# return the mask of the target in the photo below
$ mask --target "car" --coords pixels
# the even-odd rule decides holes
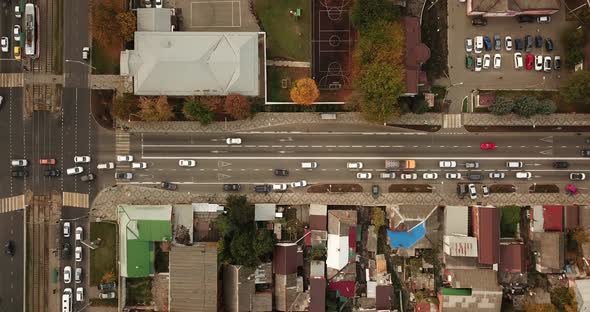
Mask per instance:
[[[466,61],[465,63],[466,69],[470,69],[471,70],[473,69],[474,61],[473,57],[470,55],[466,55]]]
[[[489,178],[492,179],[504,179],[505,177],[505,173],[503,172],[490,172],[489,174]]]
[[[546,56],[544,57],[543,70],[546,72],[550,72],[552,69],[552,57],[550,56]]]
[[[27,177],[28,175],[28,171],[23,169],[19,169],[17,170],[12,170],[11,172],[11,176],[15,178]]]
[[[500,69],[501,67],[501,56],[500,54],[496,54],[494,55],[494,59],[493,63],[494,69]]]
[[[484,50],[489,51],[493,50],[492,49],[492,42],[489,36],[483,36],[483,38]]]
[[[74,167],[66,169],[67,176],[68,175],[75,175],[83,173],[84,170],[83,167],[77,166],[78,167]]]
[[[226,191],[240,191],[241,187],[241,185],[239,184],[223,184],[223,190]]]
[[[497,51],[501,51],[502,47],[502,44],[500,35],[496,34],[494,36],[494,49]]]
[[[164,181],[163,180],[160,184],[160,186],[162,189],[171,190],[173,191],[177,189],[177,185],[176,184]]]
[[[586,144],[590,145],[590,137],[586,137],[588,138],[585,138],[585,144]]]
[[[479,168],[479,163],[477,162],[466,162],[465,164],[465,168],[468,169],[475,169]]]
[[[581,181],[586,179],[586,174],[584,173],[570,173],[569,179],[573,181]]]
[[[151,0],[145,0],[143,1],[146,8],[151,8],[152,6]]]
[[[226,144],[231,145],[238,145],[242,144],[242,139],[240,138],[228,138],[225,140]]]
[[[581,150],[581,156],[584,157],[590,157],[590,149],[585,149]]]
[[[77,267],[75,270],[75,283],[81,283],[83,278],[83,269],[81,267]]]
[[[272,191],[272,185],[268,185],[266,184],[264,185],[257,185],[254,187],[254,191],[258,193],[268,193]]]
[[[116,298],[116,292],[112,291],[108,292],[102,293],[99,293],[99,299],[112,299]]]
[[[368,172],[359,172],[356,174],[356,178],[359,179],[370,179],[372,178],[372,174]]]
[[[13,159],[15,160],[11,160],[11,166],[16,167],[26,167],[28,164],[28,160],[24,159]]]
[[[71,255],[71,244],[68,242],[64,242],[63,245],[62,252],[63,258],[69,258]]]
[[[77,246],[76,248],[75,246],[75,261],[77,262],[81,262],[82,260],[82,248],[81,246]]]
[[[554,69],[556,70],[560,70],[561,68],[561,60],[560,56],[554,56]]]
[[[178,163],[179,166],[182,167],[195,167],[196,165],[196,161],[194,160],[179,160]]]
[[[97,286],[98,290],[101,291],[112,291],[116,290],[117,285],[116,282],[110,282],[108,283],[102,283]]]
[[[485,69],[489,69],[491,61],[491,56],[489,54],[485,54],[483,59],[483,63],[482,68]]]
[[[348,162],[347,164],[347,168],[350,169],[362,169],[363,167],[363,163],[361,162]]]
[[[423,173],[422,178],[425,180],[434,180],[438,178],[438,174],[436,173]]]
[[[536,35],[534,38],[534,42],[535,48],[542,48],[543,44],[543,37],[540,35]]]
[[[533,37],[530,35],[526,35],[524,40],[525,50],[526,52],[530,52],[532,50],[533,46]]]
[[[44,171],[44,176],[47,177],[57,177],[61,176],[61,171],[58,169],[53,168],[45,170]]]
[[[97,169],[101,170],[110,169],[114,169],[115,167],[115,166],[114,162],[108,162],[104,163],[100,163],[97,165]]]
[[[515,69],[519,69],[523,67],[523,63],[522,54],[521,52],[517,52],[515,53],[514,54],[514,67]]]
[[[471,181],[478,181],[483,179],[483,176],[481,172],[471,172],[467,175],[467,179]]]
[[[476,58],[475,67],[475,71],[477,72],[481,71],[483,63],[483,58],[479,56],[477,57]]]
[[[477,193],[476,188],[474,184],[469,184],[468,187],[469,194],[471,199],[473,200],[477,198]]]
[[[130,172],[116,172],[115,175],[115,179],[131,180],[133,178],[133,174]]]
[[[132,162],[131,164],[131,168],[136,169],[146,169],[147,167],[147,162]]]
[[[15,251],[15,245],[14,241],[10,240],[7,240],[4,245],[4,251],[6,255],[13,256]]]
[[[528,71],[529,70],[533,69],[534,65],[534,57],[531,53],[527,53],[525,59],[525,67]]]
[[[449,172],[445,174],[446,179],[450,179],[455,180],[460,179],[462,178],[462,174],[457,172]]]
[[[560,169],[564,169],[569,167],[569,162],[565,161],[556,161],[552,163],[553,167],[553,168]]]
[[[535,69],[536,71],[540,71],[543,70],[543,56],[541,55],[537,55],[535,58]]]
[[[442,168],[455,168],[457,165],[456,161],[439,161],[439,167]]]
[[[132,155],[117,155],[116,159],[118,163],[119,162],[131,162],[135,159],[134,158]]]
[[[283,191],[287,190],[288,186],[286,183],[282,183],[278,184],[272,184],[272,190],[275,191]]]
[[[39,164],[42,165],[55,165],[56,163],[56,159],[39,159]]]
[[[495,143],[491,142],[483,142],[485,143],[481,143],[480,148],[483,150],[494,150],[496,147]]]
[[[70,237],[71,229],[71,223],[69,222],[64,222],[63,225],[63,236],[66,238]]]
[[[304,169],[316,169],[318,167],[318,163],[314,161],[308,161],[304,162],[301,162],[301,168]]]
[[[84,301],[84,292],[82,287],[78,287],[76,290],[76,301],[80,302]]]
[[[21,18],[20,6],[18,5],[17,4],[14,8],[15,17],[17,18]]]
[[[551,21],[551,16],[547,16],[545,15],[543,16],[538,16],[537,18],[537,22],[540,23],[550,23]]]
[[[20,32],[21,34],[21,26],[19,25],[14,25],[13,30],[14,40],[18,42],[20,41],[21,37]]]
[[[531,172],[516,172],[516,178],[519,179],[530,179],[532,176]]]
[[[400,176],[402,180],[416,180],[417,178],[417,173],[401,173]]]
[[[65,266],[63,272],[63,282],[67,284],[71,283],[71,266]]]
[[[396,174],[393,172],[381,172],[380,174],[380,178],[383,179],[394,179],[396,178]]]
[[[9,42],[8,37],[1,37],[0,39],[0,43],[1,51],[4,52],[9,52]]]
[[[93,173],[89,173],[89,174],[81,176],[80,179],[83,182],[89,182],[94,180],[95,179],[95,175]]]
[[[90,50],[89,47],[83,47],[82,50],[82,59],[84,60],[88,60],[89,58],[89,54]]]
[[[155,0],[155,7],[158,8],[162,8],[163,6],[163,1],[161,0]]]
[[[74,163],[89,163],[91,160],[92,159],[88,156],[75,156],[74,159]]]
[[[471,38],[466,38],[465,41],[465,49],[467,53],[469,53],[473,51],[473,39]]]
[[[545,47],[546,51],[550,52],[554,50],[554,47],[553,42],[551,38],[546,38],[545,41]]]
[[[13,55],[16,61],[17,60],[21,60],[21,50],[20,46],[15,46],[13,49]]]
[[[531,23],[535,21],[535,18],[533,16],[529,15],[518,15],[517,17],[518,23]]]
[[[483,36],[476,36],[474,39],[474,53],[478,54],[481,53],[482,53],[483,47]]]
[[[377,184],[373,185],[372,186],[371,190],[373,198],[378,198],[380,194],[380,189],[379,185],[375,185]]]
[[[482,185],[481,187],[482,191],[482,194],[484,198],[487,197],[489,197],[490,191],[489,193],[489,189],[486,185]]]
[[[523,166],[523,162],[519,161],[506,161],[505,164],[506,167],[509,168],[522,168]]]
[[[483,26],[487,25],[487,19],[486,19],[482,17],[474,17],[471,22],[473,26]]]
[[[522,51],[524,48],[524,41],[520,38],[516,38],[514,41],[514,49],[517,51]]]
[[[511,36],[506,36],[505,39],[505,47],[506,51],[511,51],[513,46],[513,44]]]
[[[299,180],[301,181],[296,181],[291,183],[291,187],[296,188],[304,187],[307,186],[307,181],[305,180]]]
[[[274,175],[277,176],[287,176],[289,175],[289,171],[286,169],[275,169],[274,171]]]
[[[75,232],[75,239],[76,241],[80,241],[83,240],[83,228],[79,226],[80,227],[76,227]]]

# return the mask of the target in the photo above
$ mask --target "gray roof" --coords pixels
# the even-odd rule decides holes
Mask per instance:
[[[135,32],[134,50],[121,51],[120,70],[122,75],[133,75],[134,91],[136,95],[156,96],[160,95],[177,96],[204,95],[224,95],[235,93],[247,96],[259,96],[259,62],[258,33],[244,32]]]
[[[468,235],[468,210],[467,206],[446,206],[444,211],[445,219],[445,235]]]
[[[259,203],[255,204],[255,221],[271,221],[275,220],[276,206],[276,204],[268,203]]]
[[[171,9],[167,8],[137,8],[137,31],[171,32]]]

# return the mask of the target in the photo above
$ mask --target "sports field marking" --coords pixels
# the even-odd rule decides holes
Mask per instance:
[[[219,27],[236,28],[242,26],[242,20],[241,0],[221,0],[219,1],[191,1],[190,4],[191,27],[198,28]],[[199,5],[203,8],[210,8],[212,5],[215,21],[215,23],[210,25],[204,25],[200,23],[195,24],[201,14],[198,13],[206,10],[202,9],[199,9]],[[222,21],[221,26],[217,23],[220,19]],[[227,16],[230,11],[231,19]],[[211,16],[207,16],[207,18],[211,18]]]

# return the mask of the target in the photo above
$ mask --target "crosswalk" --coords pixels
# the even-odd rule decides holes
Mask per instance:
[[[19,87],[23,87],[24,85],[24,75],[21,73],[0,73],[0,87],[6,88]]]
[[[124,131],[118,130],[116,130],[116,155],[129,155],[130,153],[130,137],[129,133]],[[122,168],[129,167],[129,163],[118,163],[117,166],[118,167]]]
[[[88,194],[79,193],[67,192],[63,192],[63,201],[62,205],[65,206],[77,207],[82,208],[89,208],[89,198]]]
[[[25,209],[25,196],[23,195],[18,195],[20,196],[15,196],[11,197],[3,198],[0,199],[0,213],[4,213],[21,209]]]
[[[462,114],[445,114],[443,118],[443,128],[460,128],[463,126],[462,123]]]

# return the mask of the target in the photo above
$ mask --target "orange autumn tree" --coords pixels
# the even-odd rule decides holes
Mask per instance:
[[[290,91],[290,96],[292,100],[296,103],[304,105],[310,105],[317,100],[320,94],[316,84],[314,80],[310,78],[303,78],[295,81],[294,85]]]

